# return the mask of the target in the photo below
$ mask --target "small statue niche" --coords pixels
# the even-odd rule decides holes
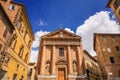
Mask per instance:
[[[77,74],[77,65],[76,61],[73,61],[72,66],[73,64],[73,72],[76,76]]]
[[[46,72],[49,76],[50,72],[50,61],[47,61],[46,64]]]

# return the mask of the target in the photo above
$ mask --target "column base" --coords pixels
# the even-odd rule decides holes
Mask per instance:
[[[82,78],[87,78],[87,77],[86,73],[85,75],[81,75],[77,76],[79,75],[69,74],[68,77],[69,78],[81,79]]]
[[[57,78],[57,76],[55,75],[39,75],[37,76],[38,80],[56,80]]]

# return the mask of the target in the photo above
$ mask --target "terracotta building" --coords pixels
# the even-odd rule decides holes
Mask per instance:
[[[109,0],[109,1],[106,7],[111,8],[113,12],[118,20],[118,21],[120,25],[120,0]]]
[[[93,58],[95,57],[92,57],[85,49],[84,52],[84,62],[85,66],[84,67],[86,71],[87,79],[90,80],[102,80],[101,73],[98,63],[96,59]]]
[[[0,3],[0,80],[1,80],[1,77],[5,75],[1,73],[6,73],[6,71],[2,69],[4,68],[3,63],[6,64],[8,57],[8,56],[5,57],[6,54],[4,53],[5,51],[9,46],[12,40],[14,28],[12,23],[6,13],[1,5]],[[5,62],[4,60],[5,58]]]
[[[102,72],[102,77],[103,75],[104,80],[120,80],[120,34],[102,34],[96,33],[98,34],[94,34],[94,49],[96,52],[98,57],[97,57],[101,72]]]
[[[0,3],[3,8],[4,11],[8,17],[8,20],[9,18],[12,24],[13,24],[15,29],[13,35],[12,41],[8,48],[3,52],[7,58],[8,59],[4,59],[4,62],[6,62],[6,64],[3,63],[2,65],[4,66],[3,71],[7,72],[5,73],[1,72],[3,76],[2,77],[1,79],[4,80],[27,80],[28,72],[28,67],[30,55],[32,42],[33,42],[34,38],[30,23],[29,22],[29,21],[26,10],[23,4],[18,3],[10,0],[0,0]],[[5,22],[7,22],[6,20]],[[3,26],[2,27],[3,29]]]
[[[28,80],[36,80],[36,63],[30,62],[29,65],[29,69],[28,76]]]
[[[81,37],[79,36],[62,29],[61,29],[54,31],[45,35],[41,37],[39,51],[38,59],[37,64],[38,80],[78,80],[84,80],[85,78],[83,68],[83,64],[82,62],[83,58],[83,54],[81,42]]]

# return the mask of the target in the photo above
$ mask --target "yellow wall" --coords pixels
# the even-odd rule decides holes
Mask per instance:
[[[22,20],[22,22],[23,28],[22,27],[23,31],[21,34],[21,31],[18,30],[16,26],[15,31],[15,33],[14,33],[17,37],[14,41],[13,39],[13,43],[16,39],[17,40],[16,45],[14,49],[10,46],[7,51],[8,51],[10,59],[9,63],[7,65],[7,72],[4,78],[5,79],[11,78],[10,79],[10,80],[14,80],[13,79],[14,74],[17,74],[17,80],[21,78],[22,74],[24,78],[23,80],[27,80],[28,70],[28,65],[30,56],[31,48],[31,46],[29,49],[28,44],[30,39],[32,43],[33,39],[31,37],[29,30],[27,26],[28,26],[30,25],[25,26],[25,24],[27,23],[23,22],[25,20]],[[24,48],[22,57],[18,56],[20,51],[20,49],[23,44]],[[28,54],[28,56],[27,61],[25,61],[26,54]],[[25,39],[24,38],[25,32],[27,29],[27,33]],[[17,65],[19,65],[18,71],[17,69]]]

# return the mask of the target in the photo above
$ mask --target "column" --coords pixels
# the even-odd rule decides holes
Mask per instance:
[[[41,55],[42,53],[41,58],[41,62],[40,69],[41,67],[40,71],[40,75],[41,73],[43,76],[45,69],[45,56],[46,46],[44,44],[43,46],[42,52]]]
[[[69,74],[72,74],[73,70],[72,63],[72,59],[71,52],[70,45],[67,46],[68,50],[68,68]]]
[[[79,47],[81,46],[77,46],[77,54],[78,66],[78,73],[81,74],[82,72],[82,64],[83,56],[83,52],[80,50],[83,50]]]
[[[56,74],[55,72],[56,70],[56,68],[55,63],[56,59],[55,56],[56,58],[55,54],[56,55],[55,51],[56,53],[55,49],[55,45],[53,45],[52,56],[52,74]]]

